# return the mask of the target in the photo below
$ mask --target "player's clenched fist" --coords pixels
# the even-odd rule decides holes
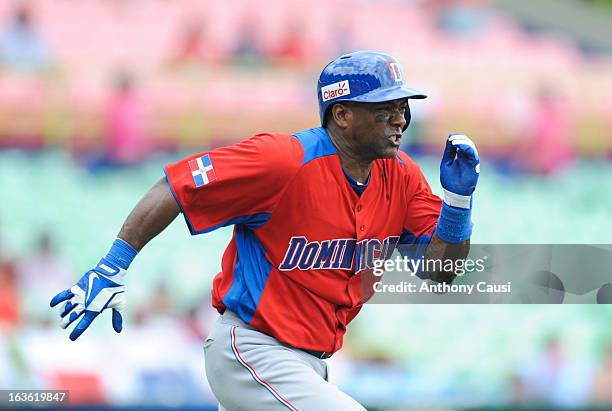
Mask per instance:
[[[480,170],[480,160],[477,149],[471,139],[462,134],[452,134],[448,137],[440,168],[440,179],[444,192],[444,199],[436,229],[436,233],[442,240],[452,243],[460,243],[470,239],[473,225],[471,219],[472,196],[478,181]]]
[[[452,134],[448,137],[440,168],[440,180],[445,193],[445,202],[452,206],[463,208],[470,208],[470,198],[476,187],[480,171],[480,160],[478,152],[472,140],[462,134]]]
[[[74,286],[57,294],[50,302],[51,308],[60,305],[61,328],[66,328],[79,319],[77,324],[71,333],[69,338],[74,341],[84,332],[95,318],[103,311],[108,308],[112,309],[112,322],[114,330],[119,333],[122,329],[122,317],[121,312],[125,305],[125,293],[124,278],[126,271],[136,252],[129,244],[122,240],[117,239],[106,257],[102,258],[95,268],[86,272]]]

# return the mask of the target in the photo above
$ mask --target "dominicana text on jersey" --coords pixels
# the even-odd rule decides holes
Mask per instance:
[[[354,239],[337,239],[320,241],[309,241],[303,236],[295,236],[290,239],[283,261],[279,266],[279,270],[286,271],[297,269],[303,270],[322,269],[341,269],[352,270],[354,266],[356,273],[368,268],[373,268],[374,260],[390,258],[400,238],[399,236],[390,236],[381,241],[377,239],[365,239],[358,242]]]

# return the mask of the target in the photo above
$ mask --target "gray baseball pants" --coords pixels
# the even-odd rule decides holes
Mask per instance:
[[[215,323],[204,345],[206,375],[211,388],[219,403],[219,411],[289,411],[362,411],[366,409],[349,396],[327,381],[327,363],[301,350],[289,346],[245,324],[236,314],[228,310]]]

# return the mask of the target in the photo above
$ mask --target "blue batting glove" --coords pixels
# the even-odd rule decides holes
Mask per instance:
[[[129,265],[137,253],[130,245],[121,239],[117,239],[106,257],[102,258],[95,268],[86,272],[74,286],[57,294],[50,302],[50,306],[54,307],[63,302],[60,315],[61,319],[60,326],[65,329],[78,319],[80,320],[70,334],[69,338],[74,341],[85,331],[96,317],[103,311],[108,308],[112,309],[112,326],[117,333],[121,332],[123,320],[121,313],[126,305],[124,278]]]
[[[444,192],[444,199],[436,229],[436,233],[442,240],[452,243],[461,243],[470,238],[473,226],[471,219],[472,196],[478,181],[480,170],[480,160],[477,149],[471,139],[462,134],[452,134],[448,137],[440,168],[440,179]]]
[[[444,192],[444,201],[451,206],[462,208],[470,208],[470,204],[471,196],[475,189],[478,181],[480,170],[480,160],[478,152],[472,140],[462,134],[451,134],[448,138],[440,167],[440,179]]]

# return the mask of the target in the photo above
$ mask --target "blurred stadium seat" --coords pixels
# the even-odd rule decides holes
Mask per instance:
[[[535,36],[524,33],[517,22],[505,15],[487,10],[482,12],[484,24],[473,37],[440,32],[437,22],[439,9],[415,2],[369,2],[347,1],[326,3],[313,11],[306,2],[270,1],[265,13],[246,2],[233,2],[223,7],[210,7],[215,3],[182,1],[172,2],[156,0],[147,3],[94,0],[80,2],[35,0],[30,3],[36,25],[54,53],[55,73],[45,82],[10,79],[11,87],[0,87],[0,100],[8,110],[23,106],[24,100],[14,100],[15,93],[28,96],[33,86],[39,94],[28,114],[49,119],[46,123],[35,122],[25,129],[0,121],[0,140],[9,145],[26,143],[31,134],[48,134],[48,123],[56,123],[57,112],[79,109],[79,114],[90,119],[90,123],[61,137],[68,148],[74,138],[102,139],[104,131],[100,118],[111,76],[120,68],[129,68],[134,74],[151,107],[150,117],[158,120],[146,123],[149,137],[173,141],[179,145],[197,147],[207,144],[182,131],[183,118],[203,118],[206,123],[206,133],[218,140],[233,141],[263,126],[271,131],[302,128],[316,121],[313,85],[317,70],[335,53],[334,45],[344,41],[351,48],[391,48],[405,64],[409,82],[433,95],[427,104],[441,105],[439,115],[424,121],[422,144],[435,146],[453,113],[460,110],[465,131],[470,132],[485,150],[505,147],[504,140],[516,140],[524,130],[507,130],[503,117],[515,95],[528,103],[536,88],[544,80],[558,89],[563,98],[571,102],[576,121],[573,139],[578,152],[589,156],[600,155],[610,148],[607,112],[592,111],[593,106],[612,105],[612,93],[605,83],[611,68],[609,59],[585,58],[567,38],[542,34]],[[205,61],[191,74],[169,69],[168,64],[182,32],[190,24],[198,24],[203,28]],[[266,70],[245,69],[231,65],[233,51],[246,20],[257,30],[252,33],[265,54]],[[290,70],[274,64],[275,47],[287,36],[291,27],[298,27],[304,46],[305,60]],[[0,21],[8,22],[15,1],[8,1],[0,11]],[[245,121],[233,122],[226,120],[239,103]],[[481,105],[493,99],[498,107],[494,113],[483,113]],[[91,96],[88,105],[69,98],[74,94]],[[181,97],[171,100],[158,93],[162,84],[167,92]],[[169,103],[176,116],[166,116],[160,107]],[[488,117],[491,127],[479,128],[483,115]],[[44,102],[49,94],[55,95],[52,106]],[[478,82],[464,81],[478,76]],[[579,125],[589,122],[590,130]],[[386,24],[371,24],[374,19]]]

